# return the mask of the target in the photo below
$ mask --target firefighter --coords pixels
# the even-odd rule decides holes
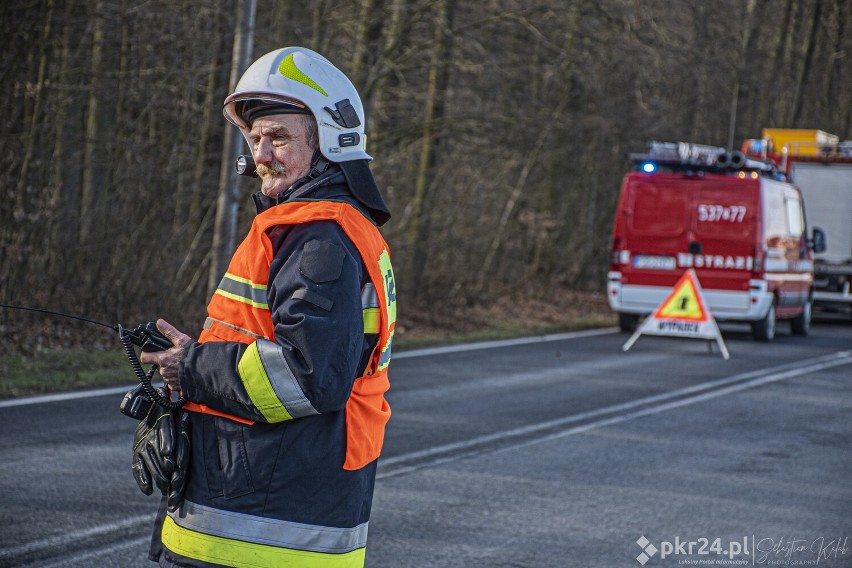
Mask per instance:
[[[360,97],[348,78],[323,56],[305,48],[291,47],[269,52],[250,66],[224,104],[224,116],[241,130],[251,148],[262,189],[253,196],[258,213],[208,305],[208,316],[197,341],[160,319],[157,326],[176,346],[164,352],[142,354],[142,362],[157,364],[166,384],[180,391],[190,402],[255,422],[250,426],[226,417],[192,411],[187,428],[171,427],[176,436],[190,436],[189,461],[173,457],[170,471],[177,472],[159,510],[149,557],[163,566],[301,566],[344,567],[363,565],[377,462],[390,409],[383,395],[390,388],[387,374],[396,315],[396,294],[388,247],[377,229],[391,217],[367,164],[373,158],[365,152],[365,117]]]

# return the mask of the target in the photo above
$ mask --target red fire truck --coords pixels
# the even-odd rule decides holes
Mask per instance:
[[[802,192],[806,205],[808,225],[819,228],[826,234],[826,248],[814,256],[814,306],[823,310],[852,313],[852,141],[840,141],[838,136],[814,129],[790,129],[768,128],[763,130],[761,139],[749,139],[744,142],[742,150],[746,156],[774,162]]]
[[[624,177],[614,222],[611,267],[608,277],[608,299],[623,331],[634,331],[640,318],[650,313],[665,299],[685,270],[694,269],[709,309],[718,321],[749,322],[755,339],[768,342],[775,337],[777,319],[788,319],[794,334],[806,335],[809,331],[813,297],[813,251],[824,248],[824,236],[818,229],[809,240],[801,192],[785,180],[772,161],[751,159],[740,152],[726,152],[723,148],[687,143],[650,142],[647,153],[632,155],[634,169]]]

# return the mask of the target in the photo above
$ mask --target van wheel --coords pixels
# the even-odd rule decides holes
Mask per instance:
[[[798,335],[807,336],[809,333],[811,325],[812,309],[812,304],[810,300],[807,300],[803,306],[802,313],[791,320],[791,329],[793,334]]]
[[[619,329],[623,332],[631,333],[635,332],[638,324],[638,316],[634,314],[618,313],[618,321]]]
[[[773,298],[765,317],[758,321],[752,323],[752,331],[754,339],[758,341],[768,342],[774,340],[776,328],[775,303]]]

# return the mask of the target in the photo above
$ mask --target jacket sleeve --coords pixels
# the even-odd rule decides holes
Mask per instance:
[[[361,286],[365,278],[365,271],[357,249],[333,220],[274,229],[271,236],[276,252],[270,267],[267,295],[274,327],[274,341],[260,339],[248,345],[234,342],[192,343],[186,347],[181,366],[181,387],[188,400],[208,405],[215,409],[264,422],[277,422],[344,409],[359,369],[365,339],[361,303]]]

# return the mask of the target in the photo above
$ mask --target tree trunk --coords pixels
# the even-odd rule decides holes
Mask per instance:
[[[408,231],[409,270],[414,282],[418,282],[425,264],[424,229],[426,218],[424,204],[429,175],[434,173],[441,133],[438,128],[443,117],[445,88],[447,80],[446,68],[449,64],[451,47],[451,23],[454,0],[439,0],[437,4],[432,55],[428,75],[426,98],[424,106],[422,141],[418,166],[414,182],[414,195],[412,200]]]
[[[555,229],[562,223],[556,221],[561,202],[565,200],[567,182],[565,178],[565,153],[571,147],[575,134],[571,128],[563,128],[554,133],[555,146],[558,150],[549,154],[548,176],[544,188],[544,193],[536,223],[540,225],[533,232],[535,241],[532,256],[534,261],[527,272],[528,277],[536,277],[537,273],[546,269],[542,265],[555,265],[564,255],[562,246],[552,247],[549,242]],[[555,95],[556,107],[551,115],[552,120],[558,118],[562,124],[573,124],[569,102],[575,77],[575,52],[580,20],[581,2],[572,2],[565,7],[565,33],[562,52],[562,58],[557,64],[558,89]],[[501,244],[496,236],[487,252],[486,263],[490,270]],[[479,292],[484,288],[486,276],[483,272],[477,285]],[[557,253],[549,257],[543,254],[543,250],[550,250]],[[497,233],[505,231],[502,218]],[[515,191],[519,197],[522,187],[516,187]],[[559,116],[566,112],[569,116]]]
[[[828,109],[837,104],[842,108],[850,108],[850,92],[841,93],[841,83],[843,44],[844,25],[846,16],[843,6],[849,3],[842,0],[834,0],[832,8],[832,16],[831,21],[834,25],[831,38],[830,51],[828,56],[827,71],[824,75],[822,91],[823,103],[823,108]]]
[[[217,103],[218,87],[215,73],[217,57],[214,52],[209,62],[209,70],[204,99],[202,105],[201,123],[193,169],[187,224],[190,234],[194,234],[199,230],[203,209],[203,199],[207,194],[204,187],[209,181],[207,161],[207,146],[210,140],[213,110],[219,108]],[[229,123],[226,128],[233,129]],[[221,113],[217,112],[216,116],[221,117]],[[233,134],[229,130],[228,134]]]
[[[325,15],[327,10],[328,0],[314,0],[313,4],[311,34],[312,39],[310,48],[320,53],[325,52],[326,42],[324,31],[326,29],[325,20]]]
[[[803,108],[806,98],[805,94],[807,85],[810,80],[811,69],[814,64],[814,57],[821,15],[821,10],[822,2],[819,0],[814,3],[814,9],[808,30],[805,37],[804,48],[804,59],[799,69],[794,87],[793,110],[792,116],[789,124],[795,126],[799,126],[802,119]]]
[[[38,137],[38,131],[42,126],[42,108],[46,95],[45,82],[48,57],[48,48],[54,12],[54,0],[47,0],[47,12],[45,16],[45,23],[39,47],[40,51],[38,71],[35,89],[35,99],[31,118],[25,140],[20,172],[17,186],[16,197],[19,201],[19,208],[24,208],[29,169],[32,158],[35,141]]]
[[[763,80],[769,86],[771,91],[779,90],[779,84],[781,73],[779,62],[783,61],[785,44],[788,40],[790,22],[792,17],[792,0],[787,0],[782,10],[783,16],[781,25],[776,27],[770,39],[768,51],[768,58],[765,68],[768,75]],[[769,126],[772,106],[777,104],[777,95],[765,96],[760,98],[757,114],[757,123],[763,128]]]
[[[238,208],[238,178],[233,165],[235,153],[241,146],[243,138],[241,132],[228,122],[225,127],[219,188],[214,226],[211,260],[207,283],[208,297],[214,293],[235,248],[235,238]],[[230,78],[229,85],[232,93],[242,73],[249,67],[252,56],[253,41],[256,6],[256,0],[240,0],[235,25]]]
[[[356,25],[354,46],[353,47],[349,73],[350,79],[354,82],[358,79],[361,74],[363,66],[365,53],[367,52],[367,44],[369,33],[371,18],[374,5],[374,0],[360,0],[358,19]]]
[[[387,23],[383,28],[384,38],[384,45],[381,53],[365,83],[366,87],[361,93],[364,104],[368,106],[367,119],[367,133],[370,145],[377,153],[381,153],[383,146],[382,134],[384,122],[383,101],[388,78],[391,73],[394,48],[400,40],[400,24],[403,0],[392,0],[390,16]]]
[[[708,80],[706,75],[700,67],[700,59],[704,57],[703,51],[708,43],[707,18],[707,12],[710,5],[706,2],[700,1],[695,4],[694,25],[693,32],[697,38],[692,59],[694,68],[690,70],[694,78],[694,110],[691,114],[692,123],[690,129],[690,140],[698,141],[706,130],[705,115],[701,110],[707,107],[707,100]]]
[[[795,44],[796,31],[803,19],[804,1],[793,0],[786,29],[780,66],[778,70],[779,76],[786,78],[783,89],[779,93],[779,105],[776,115],[777,120],[786,127],[793,127],[790,122],[795,105],[795,98],[792,94],[796,87],[795,79],[792,75],[795,65]]]
[[[79,160],[74,158],[74,144],[66,145],[66,139],[79,132],[69,132],[68,126],[73,126],[73,113],[67,112],[76,96],[70,87],[71,77],[70,66],[77,60],[71,47],[71,26],[66,26],[63,30],[58,54],[59,68],[56,78],[57,86],[57,101],[55,127],[53,142],[51,177],[52,184],[51,207],[53,214],[50,230],[50,253],[48,259],[48,271],[54,282],[63,282],[77,264],[77,247],[79,236],[80,180]],[[68,21],[76,6],[72,0],[67,0],[64,21]]]
[[[742,19],[743,30],[734,79],[734,85],[732,91],[732,95],[727,148],[730,153],[734,148],[735,139],[737,124],[737,114],[741,99],[743,94],[742,91],[744,87],[742,78],[746,72],[746,57],[754,30],[752,28],[753,15],[756,7],[756,0],[748,0],[745,9],[745,13]]]
[[[94,9],[91,54],[91,73],[86,110],[85,138],[83,144],[83,178],[81,192],[80,225],[80,239],[82,243],[99,241],[106,224],[104,212],[100,210],[107,193],[111,160],[110,150],[114,139],[114,117],[115,108],[103,103],[115,97],[117,79],[115,71],[115,49],[111,42],[113,29],[111,13],[116,7],[104,0],[98,0]]]

